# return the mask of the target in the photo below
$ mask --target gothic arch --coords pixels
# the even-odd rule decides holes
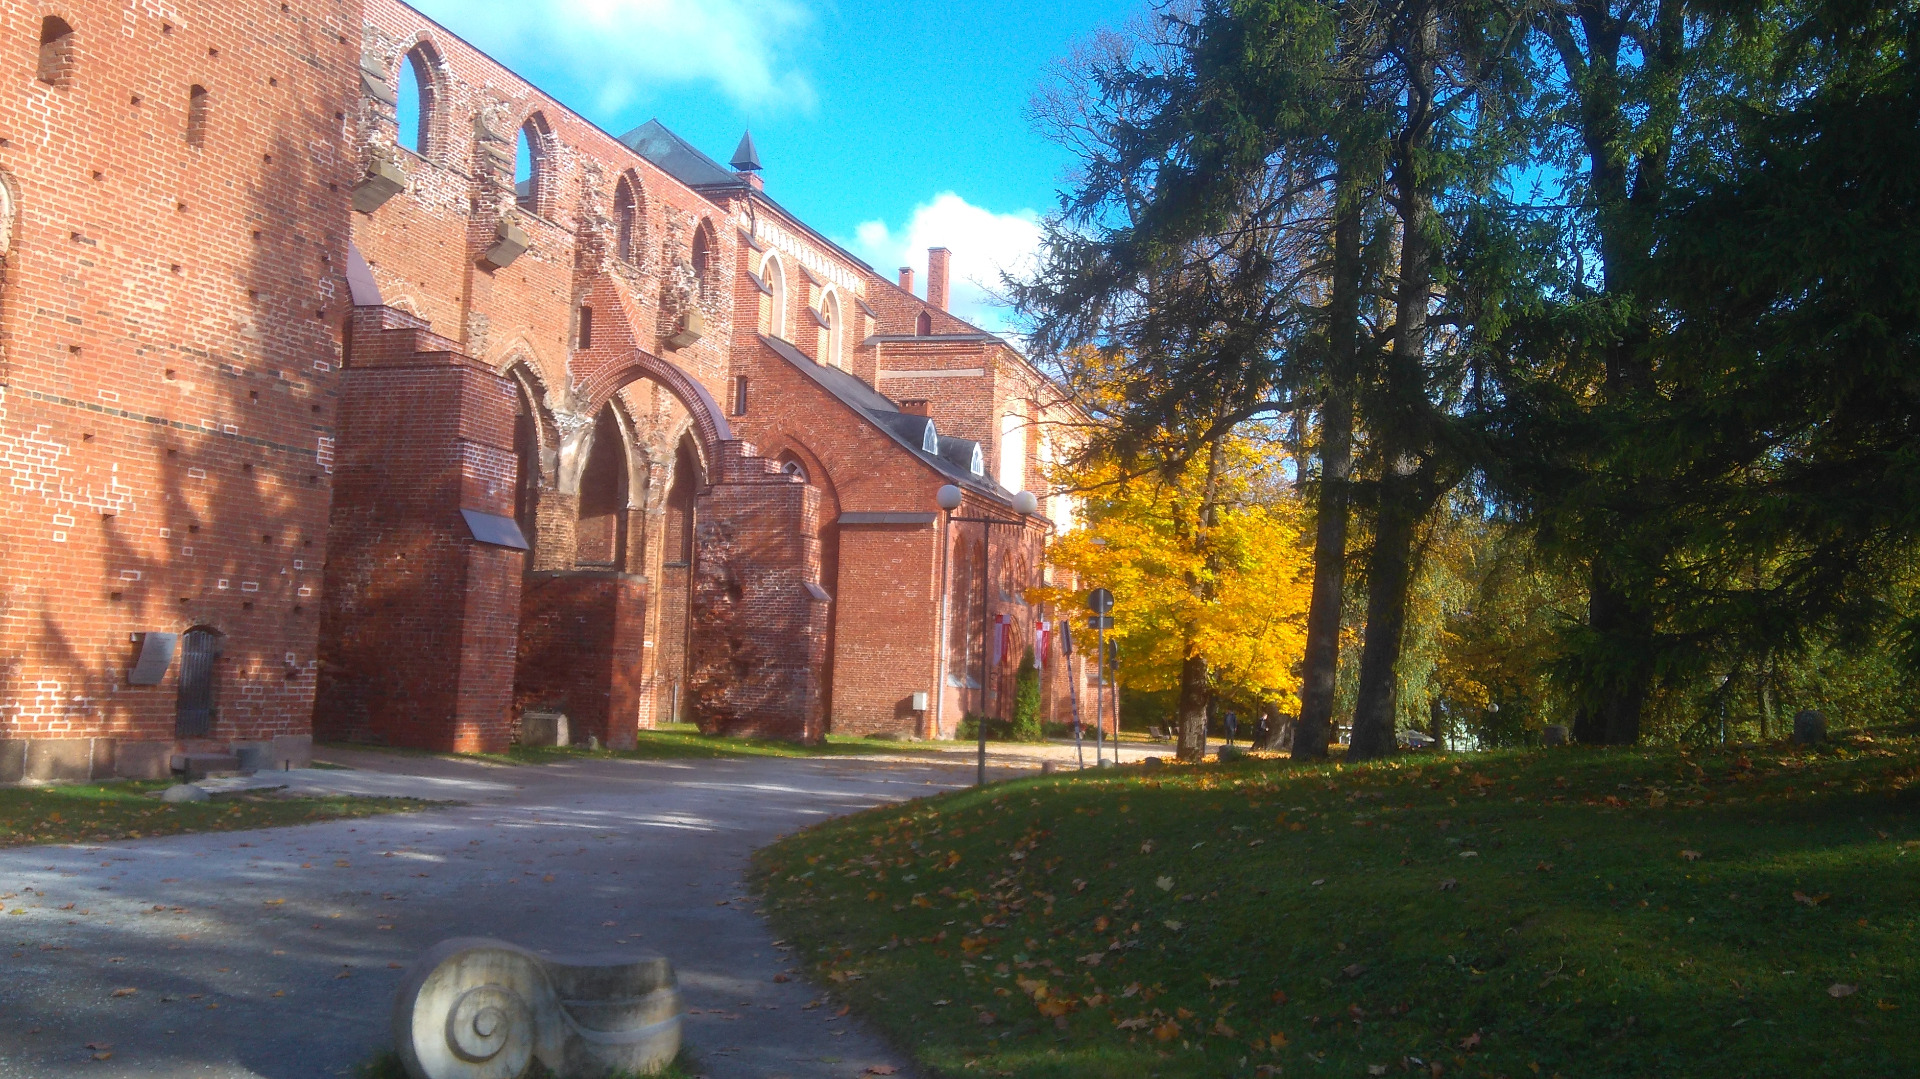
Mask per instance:
[[[528,114],[519,124],[515,138],[515,199],[522,209],[539,217],[547,217],[554,198],[553,177],[556,140],[550,124],[539,109]],[[518,173],[524,164],[528,174],[526,181],[519,180]]]
[[[697,281],[697,293],[696,302],[704,305],[708,301],[724,294],[718,268],[721,261],[717,249],[717,234],[710,219],[703,216],[694,230],[689,244],[690,252],[689,259]]]
[[[446,75],[444,59],[430,31],[421,30],[409,41],[403,41],[401,50],[394,64],[393,86],[397,95],[403,86],[402,74],[406,67],[411,67],[418,87],[416,149],[410,150],[425,160],[437,163],[447,156],[448,144],[447,133],[452,101]],[[406,132],[398,131],[397,140],[404,149],[407,142]]]
[[[635,269],[644,269],[647,264],[650,199],[636,169],[626,169],[617,176],[611,207],[614,230],[613,247],[618,261]]]
[[[732,441],[734,437],[727,419],[705,386],[671,363],[636,348],[619,362],[608,365],[574,387],[573,398],[582,413],[592,415],[621,387],[638,380],[649,379],[667,388],[688,412],[702,455],[711,460],[719,443]]]

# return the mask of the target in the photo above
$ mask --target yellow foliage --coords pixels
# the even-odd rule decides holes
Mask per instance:
[[[1200,517],[1206,462],[1196,461],[1171,480],[1160,476],[1126,478],[1111,461],[1094,461],[1054,477],[1055,483],[1087,491],[1083,527],[1057,540],[1050,555],[1056,565],[1072,574],[1079,590],[1049,589],[1036,596],[1066,610],[1085,611],[1084,594],[1093,587],[1108,587],[1116,596],[1112,637],[1121,641],[1123,681],[1133,688],[1150,691],[1176,688],[1189,640],[1212,667],[1215,691],[1260,698],[1285,707],[1296,700],[1311,585],[1309,514],[1291,495],[1275,495],[1269,478],[1276,461],[1260,444],[1237,439],[1225,447],[1222,476],[1217,486],[1215,524],[1203,528]]]

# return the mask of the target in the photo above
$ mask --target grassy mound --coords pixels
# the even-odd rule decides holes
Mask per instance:
[[[820,824],[763,850],[755,874],[776,925],[823,982],[943,1075],[1047,1077],[1280,1075],[1765,1076],[1920,1075],[1920,1041],[1910,1030],[1920,1003],[1920,739],[1864,736],[1813,750],[1777,746],[1720,752],[1564,750],[1404,758],[1380,765],[1304,767],[1276,760],[1025,780],[876,810]]]

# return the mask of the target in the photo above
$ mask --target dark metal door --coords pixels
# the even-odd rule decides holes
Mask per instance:
[[[214,663],[219,654],[219,635],[211,630],[196,627],[184,635],[177,701],[176,736],[180,738],[206,738],[212,730]]]

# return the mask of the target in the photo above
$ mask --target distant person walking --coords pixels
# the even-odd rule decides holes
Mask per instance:
[[[1225,713],[1224,726],[1228,747],[1233,746],[1237,724],[1237,715],[1233,710],[1229,710]]]

